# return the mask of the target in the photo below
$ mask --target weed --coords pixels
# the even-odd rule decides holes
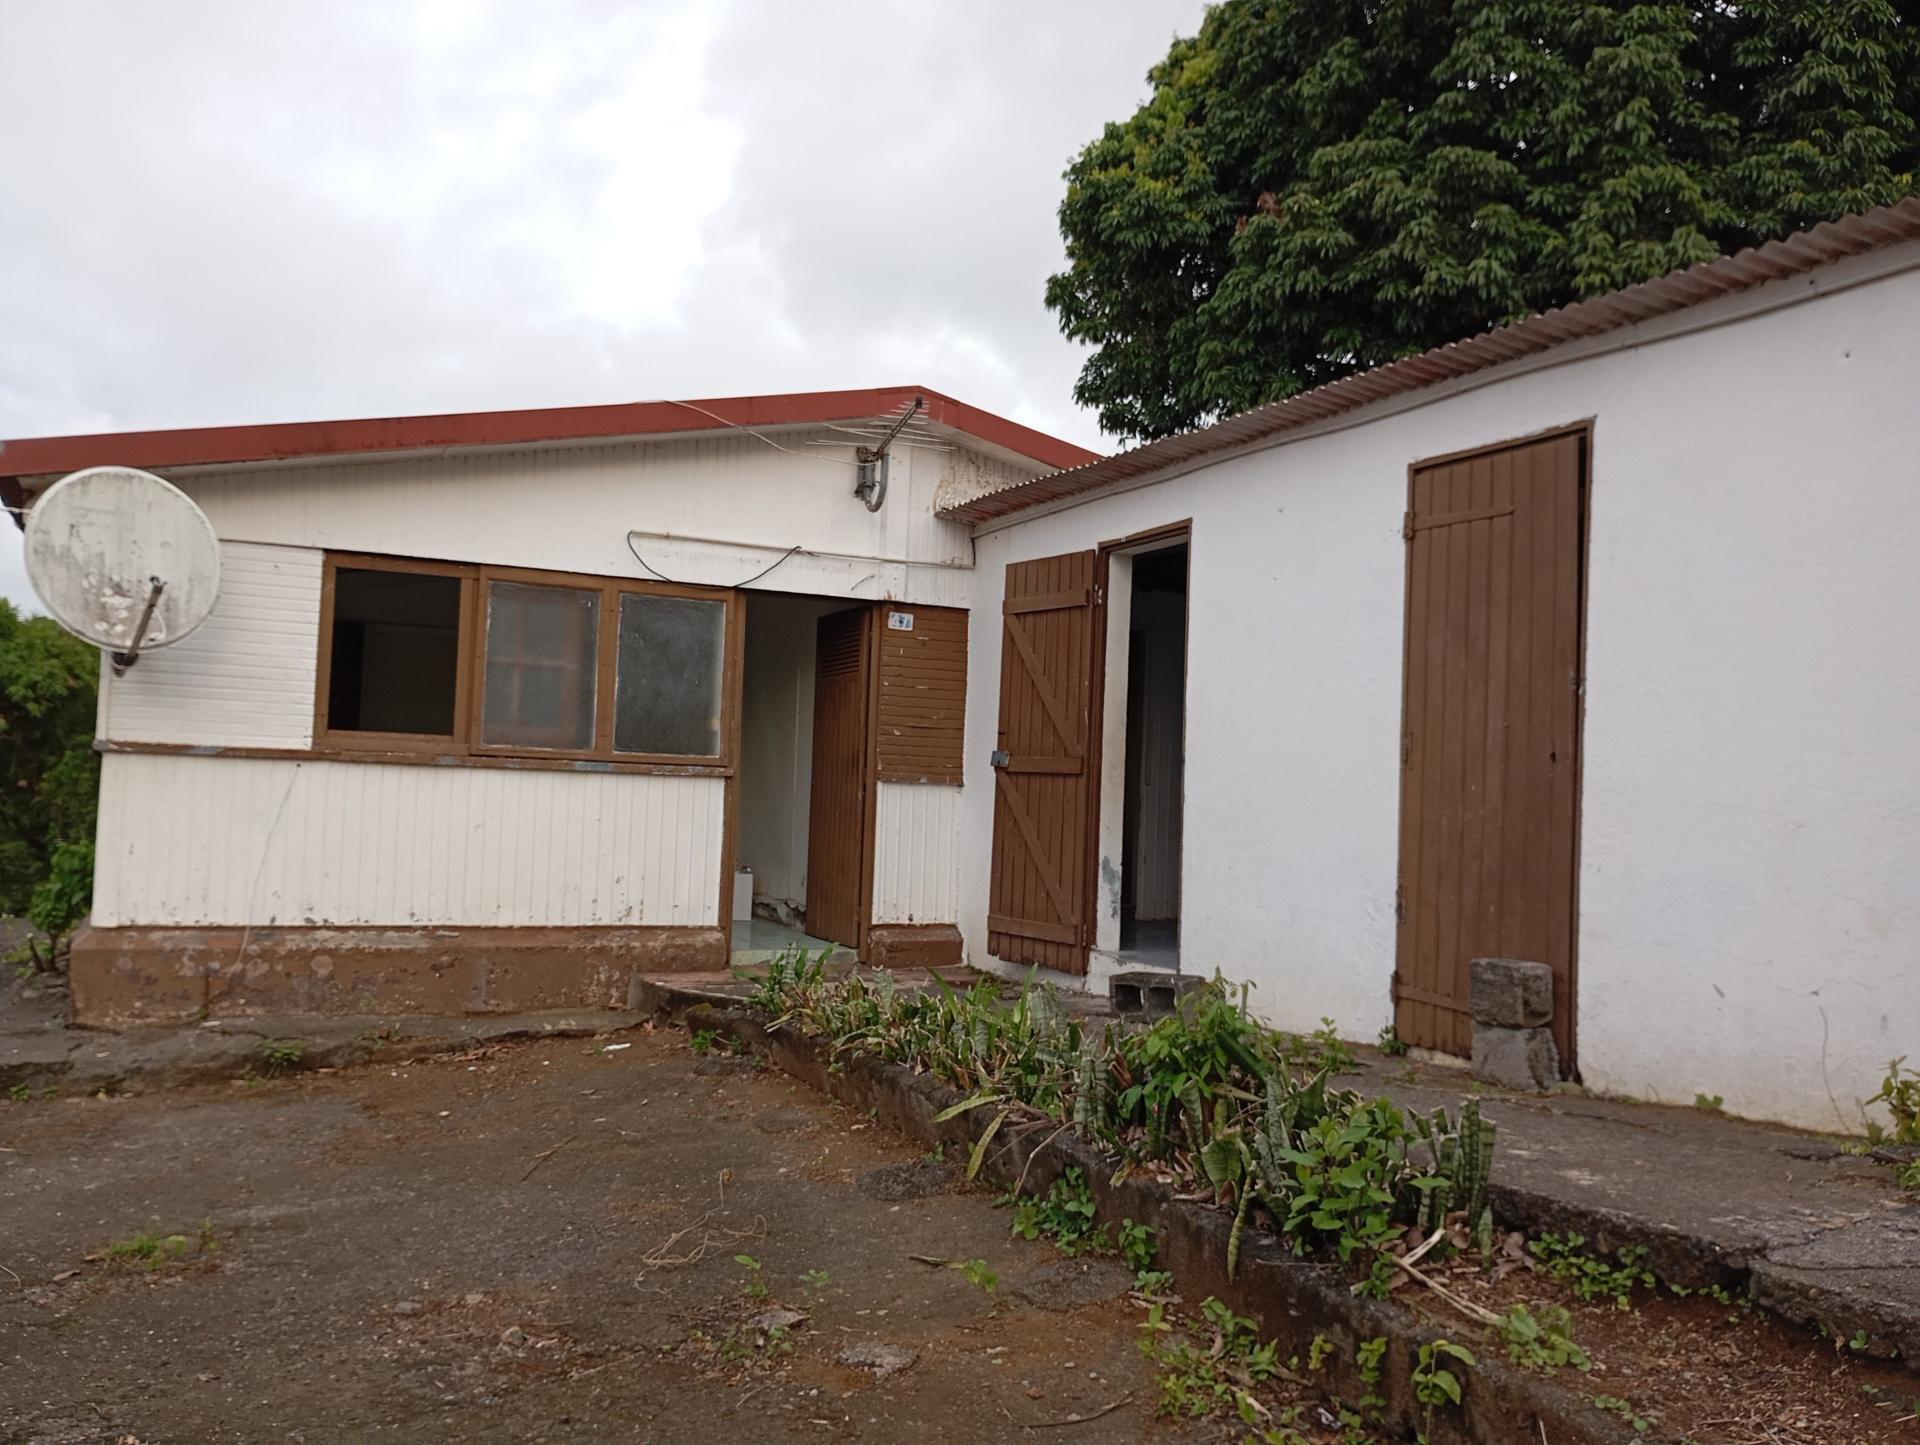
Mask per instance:
[[[803,1288],[809,1296],[816,1297],[825,1289],[830,1277],[827,1271],[819,1269],[811,1269],[802,1273],[801,1280]]]
[[[1357,1067],[1357,1056],[1349,1045],[1338,1036],[1334,1019],[1323,1016],[1319,1028],[1308,1035],[1288,1037],[1280,1051],[1285,1062],[1305,1071],[1323,1071],[1330,1075],[1351,1072]]]
[[[733,1257],[736,1262],[748,1270],[748,1278],[743,1287],[743,1294],[750,1299],[759,1300],[768,1297],[769,1289],[764,1277],[764,1263],[750,1254],[740,1254]]]
[[[1645,1433],[1651,1426],[1651,1422],[1648,1418],[1641,1416],[1627,1400],[1607,1394],[1597,1394],[1589,1397],[1590,1403],[1598,1408],[1617,1415],[1626,1420],[1637,1433]]]
[[[818,990],[824,982],[824,966],[829,950],[824,947],[816,956],[797,946],[789,946],[768,962],[763,975],[757,976],[746,970],[735,970],[735,975],[756,985],[748,996],[750,1002],[782,1018],[791,1012],[792,1004]]]
[[[742,1052],[742,1047],[734,1037],[718,1030],[698,1029],[691,1034],[690,1043],[693,1053],[700,1058],[712,1054],[732,1055]]]
[[[1848,1342],[1848,1348],[1856,1352],[1866,1351],[1870,1345],[1870,1338],[1868,1332],[1863,1329],[1858,1329]]]
[[[1137,1223],[1130,1218],[1124,1218],[1118,1229],[1118,1248],[1122,1258],[1128,1266],[1138,1272],[1150,1270],[1156,1258],[1155,1232],[1152,1227]]]
[[[305,1055],[307,1045],[300,1039],[276,1039],[263,1041],[258,1051],[261,1070],[266,1077],[272,1077],[280,1073],[298,1068]]]
[[[1380,1030],[1378,1037],[1378,1046],[1383,1055],[1390,1057],[1402,1057],[1408,1054],[1410,1046],[1398,1035],[1396,1026],[1390,1022]]]
[[[1134,1292],[1144,1297],[1151,1298],[1164,1295],[1171,1289],[1174,1277],[1170,1271],[1157,1269],[1139,1269],[1135,1275]]]
[[[1920,1193],[1920,1159],[1897,1170],[1895,1176],[1897,1186],[1911,1192]]]
[[[1309,1371],[1316,1373],[1323,1369],[1326,1361],[1334,1351],[1333,1343],[1323,1334],[1317,1332],[1310,1342],[1307,1362]]]
[[[1061,1253],[1070,1256],[1106,1253],[1112,1250],[1106,1227],[1094,1224],[1096,1205],[1082,1170],[1071,1166],[1055,1179],[1045,1196],[1007,1196],[1013,1207],[1012,1233],[1023,1239],[1051,1238]]]
[[[1893,1129],[1890,1137],[1876,1124],[1869,1124],[1869,1137],[1877,1143],[1889,1138],[1896,1144],[1920,1144],[1920,1072],[1905,1070],[1906,1055],[1890,1061],[1879,1092],[1864,1102],[1868,1105],[1884,1104],[1893,1120]]]
[[[23,1081],[15,1084],[8,1090],[8,1097],[15,1102],[29,1102],[34,1098],[35,1094],[34,1088],[30,1083]]]
[[[1631,1308],[1631,1291],[1637,1286],[1652,1288],[1657,1284],[1655,1274],[1643,1264],[1649,1251],[1643,1246],[1626,1246],[1616,1252],[1614,1264],[1584,1250],[1585,1236],[1543,1234],[1528,1246],[1545,1274],[1569,1284],[1578,1298],[1586,1302],[1610,1297],[1621,1310]]]
[[[957,1266],[970,1284],[988,1293],[998,1291],[998,1275],[983,1258],[972,1258],[961,1262]]]
[[[1696,1108],[1710,1112],[1723,1112],[1724,1096],[1701,1093],[1696,1093],[1694,1104]]]
[[[1458,1406],[1462,1399],[1462,1386],[1458,1376],[1444,1364],[1449,1360],[1470,1367],[1477,1363],[1475,1356],[1467,1348],[1442,1339],[1419,1346],[1411,1379],[1416,1399],[1428,1407],[1429,1415],[1434,1407],[1444,1405]]]
[[[183,1262],[197,1254],[202,1255],[214,1252],[218,1248],[209,1220],[202,1225],[196,1238],[181,1233],[165,1234],[142,1232],[111,1243],[97,1257],[110,1268],[144,1268],[151,1271],[173,1264]]]
[[[1542,1306],[1537,1316],[1524,1305],[1515,1305],[1507,1313],[1499,1328],[1511,1361],[1526,1368],[1547,1374],[1567,1365],[1584,1372],[1591,1368],[1591,1358],[1571,1339],[1571,1314],[1563,1307],[1555,1305]]]
[[[1158,1412],[1167,1417],[1197,1419],[1231,1408],[1250,1424],[1249,1410],[1256,1420],[1263,1413],[1250,1394],[1252,1387],[1275,1376],[1280,1369],[1274,1342],[1261,1343],[1253,1320],[1238,1316],[1216,1298],[1208,1298],[1200,1307],[1213,1339],[1204,1349],[1167,1319],[1163,1302],[1153,1302],[1140,1330],[1139,1350],[1158,1369],[1161,1394]]]

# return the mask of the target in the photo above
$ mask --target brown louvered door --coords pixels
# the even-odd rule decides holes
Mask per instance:
[[[1470,1055],[1469,964],[1474,957],[1507,957],[1548,963],[1555,974],[1554,1037],[1565,1069],[1574,1062],[1575,886],[1586,435],[1581,431],[1415,467],[1410,482],[1395,1028],[1407,1043],[1457,1055]]]
[[[1086,875],[1091,809],[1088,764],[1095,628],[1095,552],[1088,551],[1011,565],[1006,572],[997,742],[994,757],[995,803],[989,906],[989,952],[1004,961],[1084,974],[1088,962]]]
[[[806,906],[807,931],[815,937],[858,949],[863,910],[862,889],[866,826],[867,722],[871,692],[869,630],[873,613],[864,607],[818,619]]]

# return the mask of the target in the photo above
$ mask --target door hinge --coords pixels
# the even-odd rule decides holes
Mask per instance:
[[[990,754],[990,765],[995,768],[1005,768],[1011,763],[1011,752],[1001,749],[995,749]]]
[[[1394,906],[1396,925],[1403,925],[1406,921],[1406,909],[1403,887],[1396,887]],[[1398,977],[1396,973],[1395,980],[1396,991],[1398,986]]]
[[[1403,512],[1403,519],[1402,534],[1403,540],[1411,541],[1415,535],[1414,522],[1414,513],[1410,510]]]

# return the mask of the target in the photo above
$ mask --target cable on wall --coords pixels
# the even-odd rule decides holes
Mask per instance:
[[[639,552],[633,541],[638,529],[632,529],[627,532],[625,540],[629,550],[641,567],[656,579],[673,585],[692,586],[730,586],[734,588],[743,588],[765,577],[793,556],[802,550],[800,544],[794,544],[773,562],[758,572],[740,582],[731,584],[687,583],[663,574],[650,564]]]

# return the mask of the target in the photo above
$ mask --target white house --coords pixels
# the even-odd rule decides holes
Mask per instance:
[[[889,961],[954,961],[1096,987],[1121,968],[1226,974],[1272,1022],[1466,1052],[1468,961],[1513,956],[1551,966],[1561,1067],[1591,1086],[1820,1127],[1853,1128],[1888,1059],[1920,1043],[1920,203],[1911,201],[1516,324],[1106,459],[919,390],[17,443],[0,453],[15,504],[74,468],[114,461],[162,471],[208,510],[226,552],[222,597],[207,627],[104,687],[101,850],[93,923],[74,950],[76,1006],[95,1022],[262,1007],[488,1009],[621,1000],[634,972],[714,965],[791,924]],[[852,496],[858,453],[911,409],[878,512]],[[730,924],[734,866],[751,866],[760,921]]]

